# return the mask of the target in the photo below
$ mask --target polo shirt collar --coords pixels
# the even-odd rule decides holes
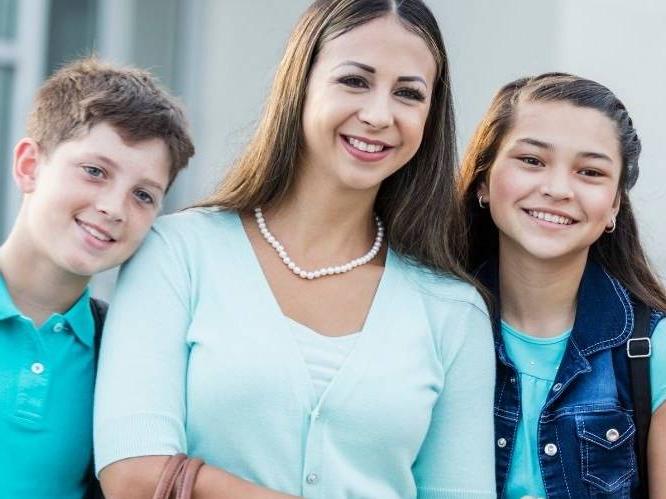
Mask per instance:
[[[74,305],[63,315],[65,319],[79,340],[87,346],[92,347],[94,338],[95,326],[90,303],[90,295],[87,288]]]
[[[62,316],[66,321],[80,341],[88,347],[92,347],[94,338],[95,326],[90,303],[90,295],[87,288],[74,305],[66,312]],[[23,315],[17,308],[14,303],[10,294],[3,276],[0,273],[0,321],[14,317],[20,317]]]
[[[20,312],[16,307],[10,295],[5,282],[4,277],[0,273],[0,320],[4,320],[13,317],[18,316],[22,316]]]

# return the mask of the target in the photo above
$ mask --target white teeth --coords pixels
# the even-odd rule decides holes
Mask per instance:
[[[573,220],[567,217],[557,215],[545,212],[538,211],[534,210],[529,210],[528,213],[532,217],[540,219],[553,223],[563,225],[569,225],[573,223]]]
[[[107,242],[111,241],[111,238],[103,233],[92,227],[82,222],[78,223],[84,230],[97,239],[101,241]]]
[[[384,149],[384,145],[374,144],[369,144],[354,138],[348,137],[347,139],[349,144],[353,146],[354,148],[364,152],[368,152],[373,153],[380,152]]]

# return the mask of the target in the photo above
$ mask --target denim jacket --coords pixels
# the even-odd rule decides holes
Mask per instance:
[[[539,463],[548,499],[621,498],[639,498],[635,489],[638,482],[629,360],[626,351],[626,343],[633,330],[634,312],[629,293],[597,263],[589,259],[579,288],[574,326],[550,393],[541,411],[538,429]],[[493,294],[497,300],[494,321],[495,343],[498,361],[495,398],[496,472],[498,498],[503,496],[512,456],[513,445],[521,412],[519,376],[507,355],[500,332],[498,267],[496,262],[487,262],[479,271],[477,277]],[[650,326],[652,332],[663,315],[652,311]]]

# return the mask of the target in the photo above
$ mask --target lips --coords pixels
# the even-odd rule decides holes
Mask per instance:
[[[94,239],[102,243],[111,243],[115,242],[115,238],[112,237],[112,235],[101,227],[81,220],[76,217],[76,224],[80,227],[89,235]]]
[[[361,137],[346,135],[341,135],[341,140],[344,147],[353,157],[362,161],[378,161],[386,157],[394,147],[384,142],[375,140],[371,140]]]
[[[529,216],[537,220],[545,221],[556,225],[569,226],[578,222],[574,219],[566,215],[545,210],[535,209],[524,209],[523,211]]]

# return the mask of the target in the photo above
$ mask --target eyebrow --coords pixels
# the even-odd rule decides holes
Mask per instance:
[[[362,70],[372,74],[376,74],[376,69],[371,66],[358,62],[349,60],[351,61],[344,61],[333,68],[336,69],[340,67],[349,65],[357,67]],[[413,82],[415,81],[423,83],[426,87],[428,87],[427,83],[423,77],[419,76],[401,76],[396,79],[400,82]]]
[[[115,161],[110,158],[106,156],[101,154],[96,153],[92,156],[97,160],[108,165],[117,170],[121,170],[119,166]],[[163,193],[165,192],[165,188],[157,182],[145,177],[140,179],[139,183],[151,186]]]
[[[555,146],[552,144],[532,138],[527,137],[518,139],[517,142],[526,144],[550,151],[554,150]],[[607,155],[599,152],[589,151],[585,151],[577,154],[577,156],[590,159],[598,159],[607,161],[612,163],[612,159]]]

